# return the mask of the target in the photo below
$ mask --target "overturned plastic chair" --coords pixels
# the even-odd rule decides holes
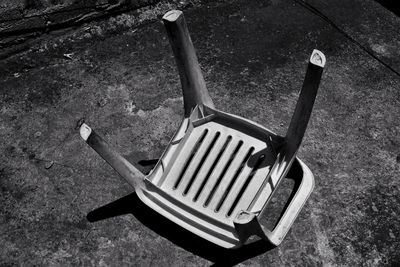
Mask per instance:
[[[296,155],[308,123],[316,95],[326,58],[320,51],[314,50],[311,56],[304,82],[286,137],[278,136],[267,129],[249,120],[216,110],[207,90],[187,28],[182,12],[174,10],[165,14],[163,19],[176,60],[181,80],[184,103],[184,118],[179,128],[153,170],[146,176],[113,149],[86,124],[81,125],[80,132],[83,139],[124,178],[133,186],[139,198],[148,206],[174,222],[195,234],[225,248],[239,247],[254,235],[264,238],[274,245],[280,244],[313,189],[314,179],[310,170]],[[268,216],[263,211],[292,165],[298,169],[296,179],[299,185],[297,190],[273,229],[269,230],[259,223],[260,216]]]

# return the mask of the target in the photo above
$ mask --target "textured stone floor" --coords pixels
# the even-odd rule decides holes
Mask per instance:
[[[400,77],[394,72],[400,72],[400,19],[373,1],[352,0],[332,1],[307,1],[323,13],[359,44],[352,41],[330,24],[294,1],[248,1],[197,2],[184,11],[210,93],[219,109],[246,117],[262,124],[280,134],[284,134],[295,104],[305,71],[308,56],[315,47],[327,55],[327,63],[311,120],[299,155],[314,172],[316,179],[315,190],[281,246],[273,249],[261,241],[235,251],[220,249],[188,233],[145,207],[111,168],[80,139],[76,126],[84,120],[100,133],[132,162],[159,157],[182,117],[182,102],[178,75],[166,35],[160,22],[144,19],[161,13],[170,6],[157,6],[153,9],[88,24],[73,30],[48,34],[28,50],[0,61],[0,139],[0,266],[25,265],[196,266],[232,264],[249,266],[400,266],[400,170]],[[365,49],[390,66],[392,71],[372,57]]]

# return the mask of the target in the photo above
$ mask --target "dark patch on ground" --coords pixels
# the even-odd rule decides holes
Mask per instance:
[[[388,9],[398,16],[400,16],[400,5],[398,1],[394,0],[375,0],[386,8]]]

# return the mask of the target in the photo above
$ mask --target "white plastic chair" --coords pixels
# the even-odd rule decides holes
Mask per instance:
[[[291,121],[286,136],[282,137],[251,121],[216,109],[208,93],[187,28],[182,11],[174,10],[164,14],[163,20],[176,60],[181,80],[184,102],[184,117],[182,123],[163,154],[149,175],[145,175],[114,150],[86,124],[81,125],[80,132],[83,139],[124,178],[133,186],[140,199],[148,206],[164,216],[197,235],[225,248],[241,247],[253,234],[265,239],[275,245],[279,245],[285,236],[313,189],[314,179],[310,170],[296,155],[308,123],[325,63],[325,56],[318,50],[313,51],[308,66],[303,86]],[[280,183],[289,170],[293,163],[299,168],[298,177],[291,177],[299,181],[299,187],[277,223],[274,229],[267,229],[259,223],[259,219]]]

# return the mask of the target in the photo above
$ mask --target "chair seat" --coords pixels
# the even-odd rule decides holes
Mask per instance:
[[[275,146],[282,142],[282,138],[262,127],[248,120],[212,109],[206,106],[197,106],[188,120],[184,120],[181,127],[182,131],[177,133],[153,170],[146,178],[146,189],[137,191],[139,196],[143,202],[166,217],[205,239],[227,248],[235,247],[241,244],[234,225],[237,216],[242,210],[258,214],[268,201],[279,181],[269,176],[270,171],[276,160]]]

